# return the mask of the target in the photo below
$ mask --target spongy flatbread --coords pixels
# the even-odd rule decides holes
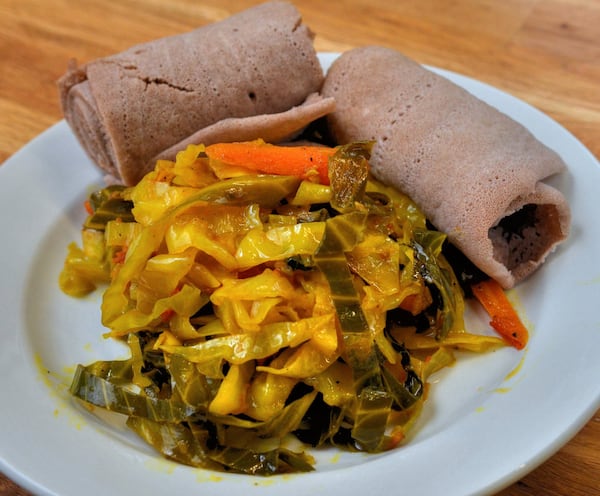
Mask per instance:
[[[334,137],[340,142],[368,139],[376,140],[371,160],[372,171],[376,177],[410,195],[436,227],[447,234],[449,239],[479,268],[508,288],[525,278],[539,266],[554,247],[568,235],[570,220],[569,208],[562,194],[540,181],[565,169],[565,164],[558,155],[540,142],[524,127],[448,80],[430,71],[394,50],[378,47],[364,47],[344,53],[330,68],[322,91],[323,95],[336,98],[336,109],[328,118]]]
[[[313,37],[296,8],[288,2],[269,2],[243,11],[220,22],[205,26],[188,33],[160,39],[133,47],[127,51],[91,62],[79,68],[73,63],[59,82],[64,116],[93,161],[108,173],[117,176],[126,184],[135,184],[154,164],[155,158],[197,133],[227,119],[209,134],[210,139],[219,140],[220,135],[232,135],[230,125],[241,129],[252,138],[264,137],[258,134],[252,136],[252,126],[256,125],[259,133],[279,127],[284,117],[288,132],[300,130],[309,120],[325,114],[333,108],[333,100],[321,100],[319,104],[303,105],[308,96],[319,91],[323,80],[323,73],[313,46]],[[274,116],[273,122],[267,119],[244,121],[253,116]]]

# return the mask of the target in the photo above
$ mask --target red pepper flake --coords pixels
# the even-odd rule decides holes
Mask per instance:
[[[123,246],[122,248],[114,253],[112,259],[113,264],[115,265],[124,263],[126,257],[127,251],[127,246]]]
[[[392,449],[396,448],[403,440],[405,436],[402,430],[398,429],[394,431],[393,431],[389,439],[389,448]]]
[[[175,314],[175,310],[171,309],[167,309],[161,313],[160,318],[163,323],[167,324],[170,320]],[[171,296],[176,294],[180,292],[181,290],[181,286],[178,286],[172,291]]]
[[[173,316],[175,315],[175,311],[172,309],[168,309],[161,313],[160,318],[163,323],[168,323]]]
[[[90,200],[89,199],[84,201],[84,207],[86,211],[89,215],[93,215],[94,213]]]

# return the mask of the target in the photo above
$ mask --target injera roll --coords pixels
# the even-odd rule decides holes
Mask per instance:
[[[540,142],[523,126],[448,80],[430,71],[394,50],[380,47],[365,47],[346,52],[335,61],[327,74],[322,94],[336,99],[336,110],[327,117],[333,137],[340,143],[358,140],[376,140],[371,159],[372,172],[375,177],[409,195],[420,207],[431,222],[482,271],[498,281],[505,288],[510,288],[533,272],[568,234],[570,222],[570,210],[561,192],[540,181],[565,169],[565,164],[558,155]]]
[[[175,153],[189,143],[260,139],[273,142],[288,139],[308,124],[333,109],[333,99],[322,99],[318,93],[323,81],[323,73],[313,46],[313,36],[294,6],[286,2],[269,2],[243,11],[224,20],[183,34],[163,38],[133,47],[121,53],[92,61],[79,68],[72,60],[68,71],[58,82],[64,117],[91,159],[109,175],[128,185],[136,184],[143,175],[154,167],[157,158],[173,158]]]

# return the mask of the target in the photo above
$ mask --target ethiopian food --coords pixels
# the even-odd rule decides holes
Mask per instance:
[[[373,179],[368,168],[373,142],[355,142],[333,148],[318,146],[278,146],[259,141],[187,146],[173,160],[161,160],[136,186],[110,185],[92,194],[87,202],[88,216],[83,227],[81,245],[71,243],[59,281],[67,294],[81,296],[104,284],[101,314],[108,338],[122,340],[131,350],[127,358],[78,366],[71,387],[72,394],[90,404],[127,416],[127,425],[165,457],[191,466],[262,475],[313,470],[314,462],[307,447],[330,446],[373,453],[391,449],[408,439],[428,395],[430,375],[455,362],[454,349],[482,352],[508,344],[505,338],[494,334],[478,335],[464,330],[465,295],[443,249],[446,235],[428,227],[424,214],[409,197]],[[505,323],[515,318],[503,302],[501,287],[484,279],[476,290],[491,315]],[[508,330],[514,337],[521,331],[515,328]]]
[[[189,144],[218,142],[261,138],[273,142],[290,139],[312,121],[332,110],[334,100],[322,98],[319,93],[323,80],[323,73],[313,46],[313,35],[301,21],[300,14],[292,4],[284,2],[269,2],[243,11],[224,20],[186,33],[156,40],[133,47],[121,53],[92,61],[80,67],[73,61],[59,83],[63,115],[87,154],[115,182],[133,185],[154,167],[156,160],[161,158],[174,159],[175,153]]]
[[[80,297],[102,287],[101,322],[108,338],[124,342],[127,357],[78,365],[69,391],[85,403],[127,418],[127,426],[166,458],[195,467],[260,475],[310,471],[316,467],[310,449],[328,446],[370,453],[384,452],[410,440],[429,393],[431,375],[456,362],[455,350],[479,353],[507,345],[523,349],[529,334],[503,292],[528,275],[569,232],[569,211],[562,194],[541,181],[564,168],[562,161],[521,126],[458,87],[394,51],[381,48],[356,49],[341,55],[324,78],[308,29],[291,3],[271,1],[190,33],[154,41],[68,71],[59,83],[65,117],[88,154],[112,179],[89,196],[80,244],[70,243],[59,282],[64,293]],[[490,317],[491,333],[465,329],[465,299],[476,298]]]
[[[569,206],[560,191],[542,182],[546,178],[563,170],[565,165],[559,156],[541,143],[524,127],[463,89],[394,50],[380,47],[363,47],[343,53],[330,68],[322,92],[324,96],[336,98],[336,110],[327,117],[332,134],[339,143],[361,140],[376,140],[371,161],[373,175],[388,185],[397,188],[412,198],[436,228],[447,234],[449,241],[457,247],[480,269],[508,289],[533,272],[568,234],[570,221]]]

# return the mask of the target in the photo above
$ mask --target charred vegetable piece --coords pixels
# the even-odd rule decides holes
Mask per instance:
[[[346,212],[355,208],[355,202],[362,201],[366,188],[367,180],[369,176],[369,159],[374,142],[356,142],[339,147],[329,160],[329,176],[332,193],[331,203],[332,207],[342,212]]]

